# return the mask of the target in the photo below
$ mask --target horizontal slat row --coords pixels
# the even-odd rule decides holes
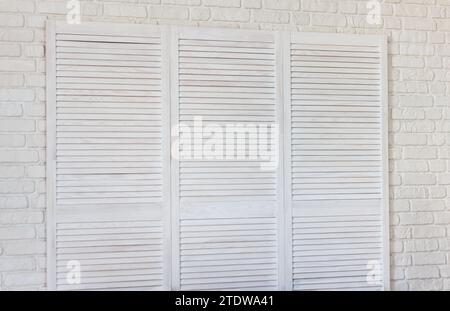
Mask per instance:
[[[303,44],[291,43],[291,132],[292,200],[336,200],[373,198],[381,198],[381,138],[380,73],[380,57],[377,47],[313,44]]]
[[[57,118],[56,149],[57,163],[56,167],[57,185],[56,201],[58,205],[79,206],[85,204],[145,203],[161,201],[161,183],[153,180],[161,180],[162,169],[161,164],[161,118],[162,114],[161,97],[161,42],[159,37],[146,37],[138,36],[128,37],[79,34],[58,34],[56,48],[56,89],[57,103],[56,110]]]
[[[163,276],[162,263],[162,225],[161,221],[142,220],[144,221],[125,221],[115,222],[111,221],[93,222],[58,222],[56,229],[56,252],[57,290],[81,290],[108,289],[112,288],[141,286],[145,289],[161,289]],[[79,284],[73,282],[70,276],[73,271],[71,266],[74,262],[78,264],[80,273]]]
[[[381,216],[375,213],[368,215],[337,215],[294,217],[292,225],[293,241],[292,251],[293,257],[293,282],[295,290],[358,289],[366,288],[379,289],[381,284],[374,284],[371,278],[373,266],[373,262],[381,263]]]
[[[242,219],[224,218],[223,219],[181,220],[180,225],[181,290],[241,289],[254,290],[261,289],[275,289],[277,285],[276,223],[274,218],[258,218]]]
[[[253,40],[248,42],[220,39],[210,40],[186,37],[178,40],[179,70],[179,120],[185,125],[193,127],[194,118],[200,117],[205,128],[212,125],[220,126],[223,132],[223,139],[218,144],[224,144],[226,124],[240,124],[247,127],[272,124],[276,121],[275,90],[275,43]],[[180,162],[180,197],[194,200],[204,198],[243,199],[247,200],[257,198],[273,199],[275,195],[275,173],[262,171],[260,161],[245,160],[245,158],[238,159],[234,150],[231,157],[225,158],[225,146],[223,146],[223,158],[212,158],[212,161],[196,161],[188,158]],[[248,139],[242,142],[236,142],[231,148],[240,149],[247,155],[250,147]],[[209,138],[204,136],[202,142],[207,144]]]

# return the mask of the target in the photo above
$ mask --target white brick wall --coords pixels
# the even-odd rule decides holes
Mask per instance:
[[[439,0],[385,0],[382,6],[382,25],[369,25],[366,20],[367,0],[140,0],[83,0],[82,5],[82,21],[110,21],[129,23],[151,23],[262,29],[358,33],[384,33],[390,35],[390,130],[391,208],[392,288],[400,290],[450,290],[450,201],[446,198],[450,191],[449,143],[450,117],[449,99],[450,91],[450,47],[450,2]],[[65,19],[66,0],[0,0],[0,290],[31,289],[45,289],[45,93],[44,27],[46,18]]]

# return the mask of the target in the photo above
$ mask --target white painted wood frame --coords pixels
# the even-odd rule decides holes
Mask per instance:
[[[61,22],[49,22],[47,27],[48,149],[47,167],[48,205],[48,289],[75,290],[170,289],[170,243],[170,152],[169,45],[166,28],[137,25],[120,25],[98,24],[68,25]]]
[[[389,243],[387,125],[388,120],[387,99],[387,85],[386,40],[385,36],[336,34],[288,33],[285,37],[284,59],[285,93],[285,200],[289,246],[288,257],[292,259],[292,263],[288,263],[289,287],[295,290],[364,290],[389,289]]]
[[[389,289],[389,227],[387,65],[387,41],[385,36],[307,33],[94,23],[75,25],[49,21],[47,25],[47,259],[48,290],[130,289],[243,290]],[[279,125],[278,167],[271,172],[257,170],[256,162],[202,161],[179,160],[171,157],[171,144],[176,140],[174,127],[180,123],[190,124],[194,115],[202,116],[205,123],[269,123]],[[73,267],[72,259],[81,263],[81,284],[71,284],[66,277]],[[342,236],[339,241],[331,239],[326,232]],[[333,148],[333,141],[339,142],[340,148]],[[320,246],[310,240],[319,238]]]

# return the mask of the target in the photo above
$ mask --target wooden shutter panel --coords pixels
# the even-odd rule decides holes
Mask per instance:
[[[290,35],[290,46],[286,50],[285,58],[290,61],[286,65],[287,82],[286,89],[287,105],[285,122],[286,136],[286,178],[289,230],[292,241],[291,248],[292,264],[291,271],[294,290],[363,289],[380,289],[389,282],[388,264],[387,215],[386,125],[387,115],[385,108],[385,44],[376,36],[325,35],[297,33]]]
[[[49,129],[49,194],[54,205],[49,237],[56,239],[50,243],[51,266],[55,266],[49,287],[60,290],[78,290],[161,289],[168,288],[167,250],[170,246],[164,231],[168,228],[165,214],[170,208],[168,198],[168,166],[164,157],[168,157],[169,143],[162,131],[169,132],[169,126],[165,130],[163,123],[168,111],[162,104],[166,99],[162,89],[166,88],[162,57],[163,41],[160,28],[124,26],[119,30],[103,25],[71,26],[59,24],[55,27],[49,27],[48,62],[49,75],[56,77],[49,85],[49,117],[56,121]],[[80,283],[67,280],[73,261],[80,264]]]
[[[263,171],[257,161],[209,160],[182,160],[173,162],[173,188],[174,229],[174,272],[173,288],[185,290],[254,289],[277,289],[278,283],[277,215],[279,200],[276,170]],[[184,29],[174,34],[172,47],[176,50],[171,58],[179,60],[174,72],[172,118],[173,125],[180,123],[191,127],[195,116],[201,116],[205,126],[212,123],[222,126],[229,124],[274,124],[279,116],[277,112],[275,37],[273,33],[228,30]],[[249,148],[244,142],[240,147]]]
[[[387,158],[386,43],[377,36],[363,36],[210,29],[175,28],[131,25],[116,26],[92,23],[77,25],[50,22],[47,35],[47,89],[48,149],[47,153],[49,288],[61,290],[180,289],[190,290],[239,289],[254,290],[389,289],[389,276]],[[223,130],[228,125],[281,125],[283,141],[276,170],[261,169],[263,160],[221,159],[169,159],[171,127],[181,124],[193,127],[194,117],[201,117],[204,126],[217,125]],[[80,264],[80,284],[70,278],[75,262]],[[242,141],[234,145],[246,151],[254,147]]]

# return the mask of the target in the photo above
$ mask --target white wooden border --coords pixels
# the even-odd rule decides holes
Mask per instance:
[[[278,154],[277,179],[276,185],[277,193],[276,219],[277,225],[278,266],[278,290],[286,290],[286,279],[285,266],[288,259],[286,256],[286,247],[284,229],[286,227],[285,222],[285,214],[284,195],[283,191],[284,187],[284,134],[284,109],[283,105],[284,101],[284,87],[283,48],[283,38],[281,33],[277,32],[275,35],[275,62],[276,78],[275,89],[276,95],[275,99],[276,109],[276,121],[278,125],[279,132],[278,141]]]
[[[171,262],[172,264],[172,290],[180,290],[180,210],[179,185],[179,161],[171,157],[171,214],[172,246],[171,244],[172,254]],[[171,100],[170,104],[171,110],[171,138],[174,134],[173,129],[179,122],[179,86],[178,79],[179,75],[178,70],[179,63],[178,52],[179,31],[177,27],[171,27],[171,51],[170,55],[171,61],[171,69],[170,67],[171,77],[170,79],[171,83]]]
[[[162,57],[161,63],[162,93],[162,203],[157,206],[158,210],[153,215],[161,219],[163,226],[163,281],[163,289],[167,290],[171,289],[171,228],[170,199],[171,195],[170,182],[170,148],[171,144],[170,129],[170,67],[171,59],[169,54],[171,45],[169,40],[170,30],[168,26],[163,27],[147,25],[96,23],[86,23],[82,25],[70,25],[61,21],[47,21],[46,34],[46,58],[47,116],[47,227],[47,281],[49,290],[56,290],[56,223],[58,216],[62,218],[79,213],[84,213],[90,207],[86,206],[75,211],[64,209],[56,209],[56,39],[59,34],[102,35],[109,36],[146,37],[150,35],[160,37]],[[153,205],[143,204],[142,210],[148,210]],[[98,215],[97,210],[92,216]]]
[[[161,34],[162,52],[163,100],[163,206],[164,240],[166,244],[164,259],[164,288],[175,290],[180,290],[180,251],[179,222],[180,215],[179,186],[179,162],[171,157],[172,126],[179,123],[178,72],[178,39],[193,31],[198,31],[198,27],[182,27],[103,23],[85,23],[75,27],[64,22],[47,21],[46,38],[46,90],[47,101],[46,105],[47,137],[47,165],[46,169],[47,203],[47,288],[55,291],[56,271],[56,246],[55,242],[56,232],[55,222],[56,164],[56,33],[92,34],[94,29],[108,35],[122,35],[126,32],[128,36],[144,36],[153,31]],[[268,41],[275,34],[277,121],[280,127],[280,143],[279,166],[277,177],[277,189],[278,205],[276,213],[277,217],[279,269],[279,290],[292,290],[292,222],[291,177],[290,108],[291,104],[290,93],[290,46],[292,38],[295,34],[295,43],[308,43],[321,42],[325,39],[344,44],[367,44],[380,47],[381,67],[382,141],[382,165],[383,195],[382,199],[383,231],[383,286],[385,290],[390,290],[389,203],[388,139],[388,77],[387,40],[386,36],[372,35],[356,35],[328,33],[308,33],[276,32],[253,30],[227,29],[202,29],[203,38],[213,40],[220,33],[235,39],[237,34],[243,40],[252,41],[253,36],[268,36]]]
[[[382,232],[383,240],[383,261],[382,265],[383,271],[383,282],[385,290],[390,290],[390,223],[389,200],[389,171],[388,136],[389,111],[388,106],[388,50],[387,46],[388,44],[388,40],[386,36],[381,36],[379,39],[381,67],[380,79],[381,87],[381,118],[382,126],[381,124],[382,135],[381,139],[382,169],[382,197],[383,233]]]
[[[284,118],[283,122],[284,126],[283,130],[284,134],[283,146],[284,150],[283,173],[284,171],[284,209],[285,213],[284,217],[285,221],[285,229],[283,233],[286,245],[285,282],[285,290],[293,290],[293,273],[292,260],[293,256],[292,245],[293,241],[292,226],[292,203],[291,186],[292,182],[291,165],[291,69],[290,71],[291,36],[291,32],[283,32],[282,36],[283,54],[283,87],[283,106]]]
[[[47,21],[46,26],[46,107],[46,136],[47,140],[46,159],[46,179],[47,199],[46,216],[47,228],[46,232],[47,252],[47,290],[56,290],[56,220],[55,216],[56,202],[56,41],[55,22],[51,21]]]
[[[160,33],[161,37],[161,49],[162,81],[161,85],[162,91],[162,156],[162,197],[163,243],[163,265],[164,289],[169,291],[172,287],[172,264],[171,260],[172,246],[172,228],[171,201],[171,172],[170,168],[171,162],[171,109],[170,105],[171,101],[171,95],[170,91],[171,87],[171,73],[170,68],[171,66],[170,51],[171,44],[170,39],[170,28],[167,26],[163,26]]]
[[[372,207],[371,211],[378,208],[382,218],[382,248],[381,252],[382,262],[382,288],[385,290],[390,290],[390,256],[389,223],[389,177],[388,154],[388,124],[389,120],[388,99],[388,69],[387,46],[387,37],[383,35],[340,34],[329,33],[290,32],[287,36],[293,44],[326,44],[327,41],[333,44],[370,46],[379,49],[380,57],[380,86],[381,122],[381,140],[382,169],[382,199],[374,206],[373,199],[370,204],[365,202],[366,207]],[[290,139],[285,138],[285,205],[287,213],[285,217],[289,219],[286,230],[287,234],[286,241],[289,241],[287,255],[291,259],[288,263],[288,270],[287,274],[292,283],[292,215],[295,204],[291,198],[291,171],[290,162],[291,146]],[[288,61],[290,58],[290,44],[284,44],[285,48],[284,53],[284,69],[285,101],[285,135],[290,138],[290,90],[290,65]],[[294,211],[297,213],[310,213],[314,214],[315,209],[308,209],[302,201],[303,211]],[[329,203],[332,209],[338,207],[334,201]],[[347,201],[345,209],[351,210],[351,206]],[[292,285],[288,290],[292,290]]]

